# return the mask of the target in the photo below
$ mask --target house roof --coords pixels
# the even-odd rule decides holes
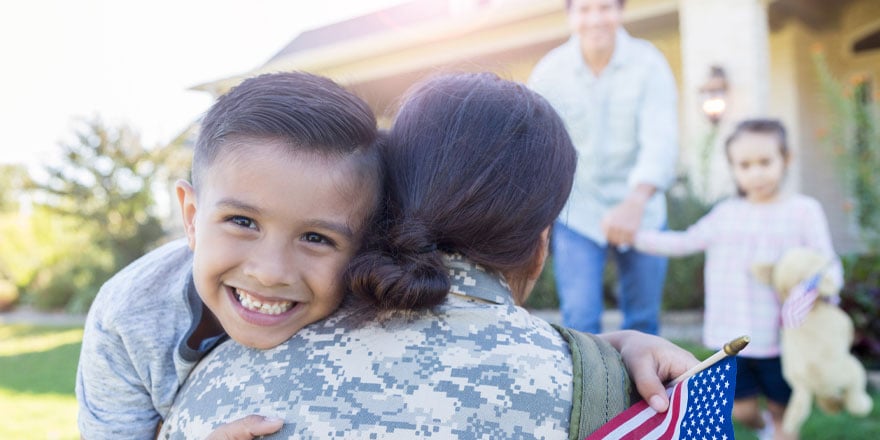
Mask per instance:
[[[294,39],[264,64],[269,65],[276,61],[287,58],[295,54],[356,39],[388,30],[414,26],[432,20],[449,15],[449,9],[446,2],[433,0],[414,0],[371,13],[303,32]]]
[[[497,51],[508,46],[526,45],[568,35],[564,26],[536,27],[538,34],[520,32],[506,37],[492,36],[485,33],[502,26],[550,16],[551,20],[563,16],[557,0],[413,0],[372,13],[304,32],[255,70],[194,86],[193,90],[207,91],[218,96],[245,78],[262,73],[293,70],[304,70],[327,76],[346,85],[378,78],[400,71],[409,71],[435,64],[441,64],[455,58],[482,51]],[[677,0],[662,0],[671,4]]]

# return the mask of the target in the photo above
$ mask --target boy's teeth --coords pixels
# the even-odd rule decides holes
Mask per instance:
[[[249,310],[265,314],[276,315],[286,312],[292,307],[294,303],[290,301],[268,302],[263,302],[250,295],[248,292],[240,289],[235,289],[234,291],[239,301],[243,307]]]

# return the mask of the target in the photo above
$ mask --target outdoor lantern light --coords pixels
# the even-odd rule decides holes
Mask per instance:
[[[727,93],[728,85],[725,72],[721,66],[711,66],[709,77],[705,83],[700,87],[701,105],[702,110],[712,124],[717,124],[720,120],[727,106]]]

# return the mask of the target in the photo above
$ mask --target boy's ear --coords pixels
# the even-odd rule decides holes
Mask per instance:
[[[180,206],[183,223],[188,242],[189,247],[194,250],[195,246],[195,219],[197,207],[195,190],[190,183],[184,180],[178,180],[175,185],[176,192]]]

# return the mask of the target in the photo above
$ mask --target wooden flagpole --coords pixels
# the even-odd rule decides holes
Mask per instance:
[[[690,377],[709,367],[728,356],[733,356],[739,353],[750,341],[749,336],[745,335],[734,339],[724,345],[722,349],[674,379],[665,386],[670,388]]]

